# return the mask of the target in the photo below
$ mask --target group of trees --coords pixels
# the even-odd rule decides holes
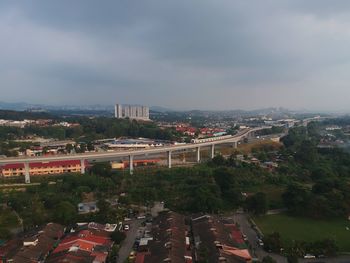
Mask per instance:
[[[290,130],[289,133],[283,140],[285,147],[284,152],[291,157],[278,171],[287,176],[291,176],[295,179],[288,187],[283,197],[284,203],[291,214],[306,216],[316,218],[324,218],[346,216],[350,213],[350,186],[348,183],[350,172],[350,154],[340,149],[319,149],[317,146],[320,139],[319,128],[317,123],[311,123],[306,127],[298,127]]]
[[[120,211],[116,211],[110,207],[109,202],[107,205],[105,199],[117,194],[120,188],[120,176],[111,172],[105,167],[100,167],[104,165],[99,164],[96,168],[93,167],[91,174],[81,175],[67,175],[57,178],[56,182],[49,184],[44,181],[38,186],[31,186],[26,188],[26,191],[14,191],[7,193],[3,199],[7,202],[7,206],[14,210],[23,220],[23,225],[25,229],[29,229],[37,225],[40,225],[51,221],[67,225],[74,223],[78,220],[90,220],[98,222],[105,223],[111,220],[116,221]],[[78,203],[82,201],[85,194],[93,193],[94,197],[98,200],[97,206],[99,207],[99,212],[95,214],[84,216],[78,215]]]
[[[269,179],[269,173],[254,165],[245,164],[237,165],[229,160],[221,159],[223,158],[217,155],[212,162],[189,168],[179,168],[141,171],[136,171],[134,175],[126,178],[124,186],[129,194],[130,201],[143,204],[147,201],[159,200],[165,201],[168,206],[175,211],[186,212],[218,212],[224,210],[231,210],[242,206],[246,203],[248,204],[246,208],[257,214],[263,214],[267,208],[267,199],[265,194],[261,193],[246,200],[242,193],[244,188],[251,186],[259,185]]]
[[[15,156],[18,152],[12,150],[16,147],[13,140],[25,138],[32,136],[40,136],[46,138],[51,138],[60,140],[69,139],[75,140],[80,146],[75,149],[76,152],[82,152],[86,150],[92,149],[91,142],[98,139],[121,137],[123,136],[130,137],[141,137],[164,140],[173,140],[179,137],[175,129],[162,129],[152,122],[140,122],[135,120],[100,117],[91,118],[87,117],[73,117],[75,116],[62,117],[46,114],[37,114],[25,112],[0,111],[0,118],[8,119],[12,120],[35,119],[45,118],[53,120],[50,126],[28,125],[23,128],[15,127],[0,126],[0,155]],[[52,124],[57,124],[62,121],[74,123],[78,123],[78,126],[70,127],[66,127]],[[23,145],[24,149],[29,147],[29,145]]]
[[[31,145],[31,143],[22,142],[8,141],[1,141],[1,138],[0,140],[0,155],[2,155],[14,157],[18,155],[18,151],[15,150],[13,150],[17,148],[18,149],[21,151],[23,151]]]
[[[288,255],[289,261],[295,260],[295,258],[302,257],[307,254],[310,254],[319,256],[323,255],[328,257],[335,256],[338,250],[335,241],[331,239],[327,239],[311,242],[297,241],[293,241],[293,243],[285,249],[285,245],[282,238],[278,232],[274,232],[274,233],[264,236],[263,240],[264,242],[264,249],[269,252],[280,253],[283,251],[284,254]]]
[[[125,136],[136,137],[140,137],[169,140],[174,138],[173,131],[169,129],[160,129],[155,123],[151,122],[139,122],[135,120],[121,119],[108,118],[102,117],[92,119],[86,118],[79,118],[71,120],[75,121],[81,125],[74,128],[68,129],[68,136],[75,138],[82,138],[86,141],[104,138],[111,138]]]
[[[306,187],[299,184],[291,184],[283,195],[284,204],[288,209],[291,214],[296,215],[306,216],[318,219],[323,218],[346,217],[350,210],[350,186],[341,182],[341,180],[333,179],[324,179],[324,180],[315,182],[312,188]]]
[[[85,117],[76,118],[64,119],[64,120],[78,123],[81,125],[73,127],[51,126],[44,127],[35,125],[29,125],[23,128],[15,127],[0,127],[0,139],[7,140],[12,140],[34,135],[41,136],[47,138],[53,138],[62,140],[65,139],[74,139],[87,142],[98,139],[107,138],[111,138],[123,136],[138,137],[142,137],[169,140],[174,138],[175,131],[168,129],[160,129],[154,122],[139,122],[134,120],[99,117],[92,119]]]
[[[267,212],[268,206],[266,195],[266,194],[262,192],[259,192],[255,194],[247,197],[245,204],[245,208],[250,212],[256,215],[263,215]]]

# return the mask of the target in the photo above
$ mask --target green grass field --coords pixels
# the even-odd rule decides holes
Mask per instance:
[[[272,215],[257,217],[254,218],[254,220],[263,233],[267,234],[275,232],[279,232],[283,240],[287,246],[292,243],[293,240],[313,241],[330,238],[335,240],[341,252],[350,252],[350,231],[345,229],[346,227],[350,228],[350,221],[343,219],[330,220],[324,221],[288,216],[284,214],[277,215]]]

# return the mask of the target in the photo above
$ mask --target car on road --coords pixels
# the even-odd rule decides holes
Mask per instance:
[[[316,258],[315,255],[309,254],[304,255],[304,258],[307,259],[311,259]]]
[[[136,252],[135,251],[131,251],[128,258],[130,259],[128,260],[134,260],[136,257]]]
[[[124,230],[127,231],[130,229],[130,226],[127,224],[124,225]]]

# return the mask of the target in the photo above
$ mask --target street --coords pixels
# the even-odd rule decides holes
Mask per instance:
[[[128,257],[131,251],[132,251],[133,245],[137,236],[137,234],[139,227],[140,227],[143,220],[137,220],[135,219],[129,222],[130,228],[126,233],[126,238],[122,243],[118,254],[117,263],[124,263],[125,261]]]

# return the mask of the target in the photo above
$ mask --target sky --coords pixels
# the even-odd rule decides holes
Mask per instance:
[[[204,109],[209,110],[252,109],[281,106],[286,108],[331,111],[350,111],[350,1],[346,0],[144,0],[105,0],[101,1],[89,0],[29,1],[1,0],[0,5],[0,101],[37,103],[55,105],[75,105],[128,103],[168,107],[174,109]]]

